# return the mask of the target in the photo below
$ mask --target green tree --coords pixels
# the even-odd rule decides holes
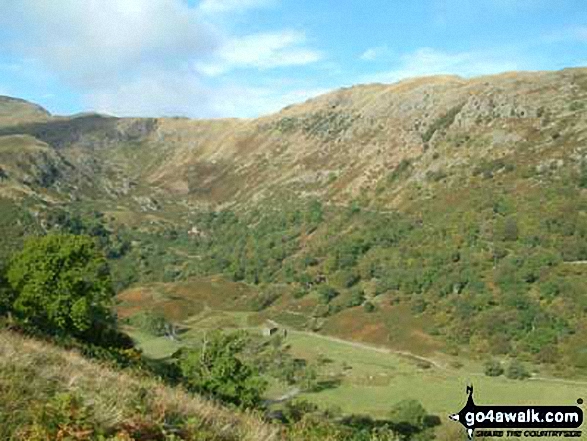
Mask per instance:
[[[0,264],[0,316],[1,316],[9,312],[12,308],[12,303],[14,300],[14,292],[6,279],[5,270],[2,264]]]
[[[328,285],[320,285],[317,290],[319,296],[323,303],[328,303],[339,295],[338,291],[335,290],[335,289]]]
[[[370,313],[374,312],[376,309],[375,305],[372,303],[368,301],[366,302],[363,305],[365,312]]]
[[[25,323],[53,335],[70,335],[94,341],[100,333],[99,329],[110,328],[114,323],[114,317],[110,309],[113,293],[109,269],[105,259],[98,249],[94,240],[86,236],[53,234],[27,240],[22,251],[13,257],[7,275],[10,286],[16,294],[11,307],[17,317]]]
[[[522,380],[530,377],[530,375],[526,368],[522,363],[517,360],[512,360],[508,367],[506,372],[506,376],[511,379],[515,379]]]
[[[389,417],[395,431],[400,434],[401,439],[413,439],[416,434],[420,434],[431,426],[429,415],[419,401],[412,399],[407,399],[399,402],[393,406],[390,412]],[[419,439],[425,439],[428,437],[424,436],[423,437],[419,437]]]
[[[508,241],[516,241],[518,238],[519,231],[517,223],[515,219],[511,217],[507,217],[504,223],[503,230],[503,240]]]
[[[403,400],[392,407],[389,416],[390,420],[395,424],[406,423],[417,428],[423,428],[427,415],[427,413],[422,405],[419,401],[411,399]]]
[[[350,297],[346,304],[346,306],[350,308],[362,305],[365,301],[365,297],[364,292],[361,288],[356,288],[351,291],[351,293]]]
[[[587,188],[587,165],[583,164],[580,171],[578,182],[578,186],[581,188]]]
[[[484,367],[484,371],[486,376],[495,377],[500,376],[504,373],[504,369],[502,365],[499,361],[495,360],[489,360],[485,363]]]
[[[129,321],[131,325],[135,326],[147,333],[156,336],[163,336],[171,332],[173,327],[171,323],[170,324],[161,312],[153,311],[144,311],[132,316]]]
[[[247,340],[246,335],[241,332],[227,334],[217,331],[206,336],[200,347],[195,349],[182,349],[178,355],[178,363],[185,382],[189,389],[199,393],[211,395],[226,402],[245,407],[254,407],[260,403],[262,395],[268,385],[250,365],[243,362],[238,356],[246,346]]]

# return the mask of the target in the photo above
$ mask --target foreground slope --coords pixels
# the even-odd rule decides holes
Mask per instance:
[[[174,433],[183,439],[268,441],[278,439],[276,429],[262,422],[258,417],[227,409],[176,388],[170,388],[155,380],[135,374],[120,372],[100,363],[88,360],[76,353],[63,350],[46,343],[29,339],[7,331],[0,331],[0,438],[4,440],[57,439],[91,440],[103,435],[122,440],[141,439],[164,439]]]

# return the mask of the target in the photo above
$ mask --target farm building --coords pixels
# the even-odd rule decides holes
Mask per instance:
[[[263,336],[268,337],[274,336],[278,335],[282,337],[286,337],[287,335],[287,330],[284,328],[279,327],[276,323],[270,322],[264,326],[262,333],[263,331]]]

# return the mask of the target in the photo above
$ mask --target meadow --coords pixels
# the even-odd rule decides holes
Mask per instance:
[[[465,389],[467,384],[474,384],[476,402],[480,404],[549,404],[574,405],[578,399],[587,396],[587,381],[555,378],[544,372],[537,372],[540,367],[530,366],[535,375],[526,381],[514,380],[503,377],[488,377],[483,372],[483,361],[439,352],[422,355],[411,354],[405,350],[409,342],[405,341],[397,347],[383,347],[289,327],[285,341],[294,356],[308,361],[319,367],[318,373],[322,386],[318,392],[302,393],[297,397],[338,413],[367,415],[377,418],[385,418],[393,405],[404,399],[415,399],[421,402],[430,414],[438,416],[446,429],[452,425],[447,418],[449,413],[460,410],[466,400]],[[156,337],[131,327],[126,328],[149,358],[164,359],[183,346],[195,344],[205,332],[220,328],[229,330],[244,329],[260,335],[270,311],[253,311],[245,307],[245,299],[253,293],[243,285],[211,278],[192,283],[191,292],[185,284],[174,290],[172,284],[162,284],[140,294],[127,292],[122,294],[118,311],[136,313],[139,299],[143,307],[164,305],[170,313],[169,295],[181,303],[189,296],[192,308],[182,307],[183,315],[174,314],[182,331],[176,340],[165,337]],[[291,387],[275,384],[270,389],[268,399],[277,398],[291,391]],[[228,301],[223,303],[214,298],[220,291]],[[273,318],[277,321],[284,311],[276,310]],[[231,294],[236,288],[242,297]]]

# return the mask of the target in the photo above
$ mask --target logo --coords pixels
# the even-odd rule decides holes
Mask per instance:
[[[448,416],[452,420],[461,423],[467,431],[468,439],[472,440],[474,436],[481,437],[485,436],[500,437],[507,436],[540,438],[541,437],[581,437],[581,431],[572,431],[560,429],[575,429],[580,427],[583,422],[583,410],[577,406],[479,406],[475,404],[473,396],[473,386],[469,385],[466,390],[468,397],[466,404],[459,412]],[[584,400],[578,399],[577,404],[582,404]],[[477,430],[479,429],[502,429],[500,430]],[[547,429],[545,430],[522,430],[524,429]]]

